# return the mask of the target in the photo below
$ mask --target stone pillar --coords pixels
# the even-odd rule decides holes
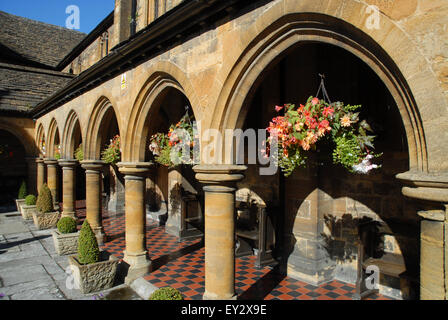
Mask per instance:
[[[105,235],[103,226],[102,225],[102,171],[105,164],[103,161],[97,160],[89,160],[81,162],[82,167],[86,170],[86,217],[93,230],[96,235],[99,244],[103,244]]]
[[[45,159],[44,162],[47,166],[47,185],[51,192],[55,209],[59,208],[58,202],[59,204],[58,185],[58,177],[57,173],[58,167],[58,161],[55,159]]]
[[[76,188],[76,177],[75,172],[78,161],[74,160],[58,160],[59,164],[62,168],[63,172],[63,185],[62,189],[63,197],[62,202],[63,200],[63,206],[62,217],[71,217],[76,219],[75,211],[76,193],[75,194]]]
[[[446,237],[448,234],[447,222],[448,206],[446,206],[446,210],[437,210],[419,211],[419,216],[423,218],[421,222],[420,251],[420,296],[421,300],[447,300],[447,292],[446,286],[448,283],[447,272],[444,267],[447,265],[448,253],[448,249]]]
[[[284,245],[284,258],[287,262],[286,269],[288,276],[305,282],[313,285],[318,286],[333,279],[334,275],[335,264],[330,257],[326,245],[325,240],[323,236],[325,223],[323,210],[319,207],[324,203],[321,198],[322,194],[318,187],[318,173],[316,168],[303,168],[296,171],[289,177],[285,181],[285,191],[283,196],[285,199],[285,217],[284,234],[285,238]]]
[[[146,176],[152,163],[118,163],[120,172],[125,175],[125,213],[126,217],[125,228],[126,249],[124,253],[124,260],[129,266],[128,273],[125,281],[128,285],[134,280],[144,275],[150,271],[151,261],[147,256],[146,243],[146,206],[145,202],[146,188]]]
[[[205,199],[205,292],[203,298],[205,300],[230,300],[236,299],[235,288],[235,199],[236,183],[244,178],[243,172],[248,168],[244,166],[230,165],[200,165],[193,168],[196,173],[196,179],[204,185]]]
[[[31,158],[27,157],[26,160],[27,164],[28,182],[27,180],[28,188],[28,194],[38,195],[37,194],[37,185],[36,187],[37,181],[37,169],[36,158]]]
[[[38,158],[37,160],[36,158],[37,168],[37,179],[36,177],[37,185],[37,193],[39,193],[42,186],[45,182],[45,167],[44,160],[40,158]]]
[[[183,167],[179,166],[175,168],[170,168],[168,171],[168,199],[167,201],[168,215],[166,223],[165,230],[167,233],[176,237],[181,237],[182,211],[182,168]]]
[[[402,192],[405,196],[423,201],[429,205],[430,209],[417,212],[421,218],[420,255],[420,300],[448,300],[448,174],[444,173],[434,174],[428,174],[417,172],[408,172],[397,175],[397,178],[403,181],[407,185],[402,188]]]
[[[110,212],[120,213],[124,211],[125,194],[124,187],[119,175],[118,168],[114,165],[109,165],[108,172],[109,170],[110,192],[110,197],[107,206],[107,210]]]

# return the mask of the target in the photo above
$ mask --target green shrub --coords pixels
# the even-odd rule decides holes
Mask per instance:
[[[81,143],[75,151],[74,154],[75,159],[76,159],[80,162],[82,162],[84,159],[84,155],[82,147],[82,145]]]
[[[25,199],[25,198],[27,195],[27,188],[26,183],[27,182],[23,181],[22,182],[19,189],[18,195],[18,199]]]
[[[100,253],[98,243],[95,235],[90,225],[86,219],[83,224],[81,228],[78,240],[78,259],[79,263],[84,265],[89,264],[95,263],[99,261],[99,255]]]
[[[171,287],[167,287],[156,290],[155,292],[151,293],[153,294],[149,297],[149,300],[183,300],[183,296],[182,295],[178,290]]]
[[[39,212],[43,213],[47,213],[52,212],[54,211],[53,202],[53,201],[50,189],[48,188],[47,184],[43,184],[43,185],[40,190],[37,200],[36,205]]]
[[[77,231],[77,227],[76,220],[70,217],[63,217],[58,221],[57,226],[57,228],[60,233],[65,234],[74,233]]]
[[[33,195],[29,195],[27,196],[26,196],[25,200],[25,204],[28,206],[32,206],[36,205],[37,198],[35,198],[37,197]]]

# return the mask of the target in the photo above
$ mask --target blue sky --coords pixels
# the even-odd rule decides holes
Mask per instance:
[[[80,12],[80,32],[88,33],[94,29],[114,8],[115,0],[0,0],[0,11],[4,11],[16,15],[51,24],[66,27],[66,20],[71,15],[66,13],[66,8],[71,5],[74,5],[78,7]]]

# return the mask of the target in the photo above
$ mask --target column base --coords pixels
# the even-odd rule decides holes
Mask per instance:
[[[125,284],[129,285],[135,280],[143,276],[149,272],[151,268],[152,262],[147,256],[146,252],[139,254],[128,254],[125,250],[123,261],[129,265],[129,268],[127,272],[127,276],[125,278]]]
[[[106,235],[104,231],[103,227],[92,227],[93,232],[94,232],[98,242],[98,245],[103,245],[106,238]]]
[[[232,294],[224,295],[219,295],[205,291],[203,296],[203,300],[237,300],[237,296],[236,293]]]
[[[78,220],[76,216],[76,213],[73,211],[74,212],[70,211],[63,211],[61,217],[61,218],[64,217],[70,217],[76,220]]]

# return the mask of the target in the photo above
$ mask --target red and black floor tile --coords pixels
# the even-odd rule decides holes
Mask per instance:
[[[205,252],[202,239],[197,239],[180,241],[174,236],[167,234],[164,227],[159,225],[151,220],[147,220],[146,239],[147,249],[152,261],[152,272],[144,277],[148,281],[159,288],[168,286],[178,289],[184,296],[186,300],[201,300],[205,290],[204,257]],[[259,269],[255,268],[255,257],[236,258],[235,284],[236,292],[239,300],[351,300],[355,290],[354,285],[341,282],[336,280],[319,286],[314,286],[281,274],[276,268],[266,267]],[[125,214],[114,214],[103,211],[103,224],[106,235],[106,241],[103,248],[122,260],[125,247]],[[392,300],[387,297],[379,295],[372,295],[368,300]],[[85,210],[81,208],[76,211],[81,221],[85,216]]]

